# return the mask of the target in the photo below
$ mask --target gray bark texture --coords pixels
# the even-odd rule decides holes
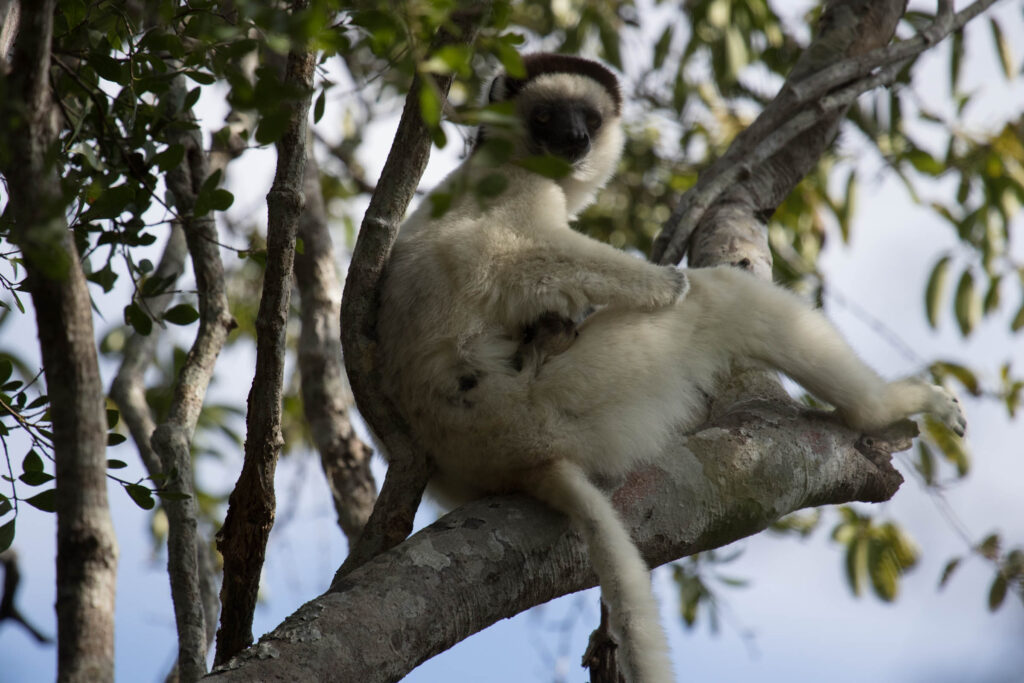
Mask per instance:
[[[465,505],[348,574],[327,593],[307,603],[260,642],[209,675],[216,682],[330,680],[369,683],[396,681],[423,661],[493,623],[558,596],[595,585],[584,545],[565,518],[524,497],[501,497]],[[678,437],[666,462],[636,471],[610,494],[651,566],[719,546],[760,531],[786,513],[808,506],[857,500],[876,501],[890,497],[902,480],[889,463],[889,452],[908,447],[914,431],[908,422],[895,427],[886,440],[859,438],[828,415],[809,415],[786,403],[755,401],[739,405],[694,435]]]
[[[56,479],[57,559],[58,682],[112,682],[114,673],[114,605],[118,550],[108,506],[106,483],[106,431],[105,398],[99,374],[90,297],[78,253],[63,214],[65,205],[52,153],[57,127],[48,81],[55,0],[45,0],[23,7],[8,74],[0,72],[3,149],[0,168],[9,186],[13,240],[22,250],[35,315],[51,412]]]
[[[376,501],[376,485],[369,466],[372,450],[358,438],[353,429],[348,412],[352,399],[344,368],[339,332],[340,322],[341,287],[320,184],[320,170],[312,151],[308,148],[304,184],[305,205],[300,219],[298,235],[305,248],[295,259],[295,276],[300,296],[301,329],[298,348],[298,359],[304,411],[331,492],[339,526],[352,546],[365,525]]]
[[[181,681],[195,681],[205,673],[210,613],[216,614],[209,598],[212,578],[203,575],[210,565],[206,543],[198,533],[197,510],[193,487],[191,443],[217,358],[235,324],[229,310],[215,221],[212,215],[194,216],[193,209],[200,189],[209,175],[209,163],[197,130],[184,130],[172,141],[185,146],[183,162],[167,174],[167,187],[173,195],[195,274],[200,318],[196,338],[176,381],[173,398],[167,419],[152,432],[150,443],[165,473],[177,473],[164,484],[171,490],[187,495],[183,500],[162,500],[168,519],[168,568],[178,634],[178,676]],[[171,87],[183,99],[186,92],[182,76]]]
[[[248,400],[247,433],[242,471],[230,496],[228,513],[217,539],[224,561],[224,579],[221,589],[221,624],[218,630],[215,661],[222,663],[252,642],[252,620],[267,543],[275,514],[274,477],[278,455],[283,445],[281,418],[286,331],[289,308],[296,240],[303,201],[303,182],[306,158],[307,117],[311,99],[315,56],[307,51],[289,54],[285,82],[300,92],[290,103],[290,121],[277,145],[278,161],[274,181],[267,198],[268,216],[267,263],[257,319],[257,357],[256,370]],[[303,3],[292,3],[295,10],[304,7]]]

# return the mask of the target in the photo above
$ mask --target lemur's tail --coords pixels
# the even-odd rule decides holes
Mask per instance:
[[[542,471],[531,492],[534,496],[569,516],[586,541],[591,562],[599,579],[603,601],[608,605],[612,630],[620,644],[620,662],[628,683],[672,683],[674,679],[669,659],[667,642],[659,621],[656,601],[651,590],[649,570],[620,518],[606,495],[592,484],[580,467],[565,461],[559,461]]]

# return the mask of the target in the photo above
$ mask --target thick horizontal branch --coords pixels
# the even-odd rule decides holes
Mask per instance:
[[[220,683],[235,681],[349,680],[372,683],[398,680],[418,664],[493,623],[558,596],[596,585],[584,546],[567,521],[539,503],[519,496],[485,499],[460,508],[344,577],[330,592],[309,602],[252,648],[209,676]],[[637,470],[611,494],[650,565],[655,566],[756,533],[789,512],[811,505],[888,499],[903,480],[889,463],[891,452],[909,447],[914,431],[909,422],[899,425],[884,441],[859,438],[828,415],[802,413],[790,403],[764,400],[741,404],[694,435],[678,437],[664,463]]]

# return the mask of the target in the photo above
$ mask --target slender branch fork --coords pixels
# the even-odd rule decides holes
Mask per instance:
[[[695,186],[685,194],[667,221],[652,250],[652,260],[661,263],[678,263],[686,253],[693,231],[712,204],[734,183],[750,174],[753,169],[827,116],[852,104],[860,94],[879,86],[889,84],[909,61],[953,32],[961,29],[970,21],[994,4],[998,0],[978,0],[959,12],[954,13],[951,0],[939,0],[937,13],[932,23],[913,38],[854,57],[844,59],[793,82],[787,82],[778,96],[745,131],[738,136],[727,152],[702,174]]]

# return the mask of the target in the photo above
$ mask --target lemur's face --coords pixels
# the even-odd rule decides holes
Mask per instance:
[[[618,129],[621,101],[617,79],[609,70],[596,62],[572,56],[551,54],[536,54],[523,57],[528,76],[519,79],[500,74],[492,84],[487,96],[490,102],[513,101],[521,123],[520,153],[527,155],[551,154],[567,161],[579,169],[596,161],[603,163],[605,157],[616,157],[621,139]]]
[[[585,100],[564,100],[554,103],[541,100],[535,103],[525,114],[525,123],[527,131],[530,151],[536,154],[552,154],[572,163],[579,161],[590,152],[592,143],[600,133],[603,122],[603,116],[596,106]]]
[[[585,75],[564,73],[540,74],[524,84],[515,96],[516,110],[524,126],[526,151],[531,154],[550,154],[564,159],[574,165],[584,162],[594,148],[601,146],[608,126],[616,126],[618,117],[616,103],[602,84]]]

